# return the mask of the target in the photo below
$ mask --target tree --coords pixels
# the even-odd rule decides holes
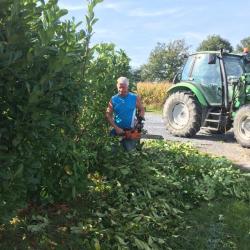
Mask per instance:
[[[129,77],[131,83],[136,83],[141,81],[141,67],[137,68],[132,68],[130,71],[130,77],[129,75],[130,79]]]
[[[230,53],[233,49],[233,48],[229,41],[225,39],[220,37],[219,35],[210,35],[204,40],[203,40],[197,49],[197,51],[205,51],[212,50],[217,51],[221,49],[222,48],[228,50],[229,50]]]
[[[169,81],[173,80],[175,74],[180,67],[183,63],[185,55],[188,51],[189,47],[185,44],[185,40],[175,40],[167,44],[163,43],[158,43],[154,49],[150,54],[149,58],[148,63],[141,67],[141,76],[142,80],[155,81],[169,80]]]
[[[94,54],[88,69],[86,76],[87,82],[92,83],[85,86],[85,92],[89,94],[84,99],[81,123],[83,130],[89,132],[84,134],[87,148],[92,150],[95,154],[96,159],[101,159],[104,157],[103,153],[106,143],[109,143],[110,139],[109,134],[105,133],[107,129],[108,125],[104,115],[106,108],[111,97],[113,95],[117,92],[116,85],[116,81],[119,76],[130,76],[130,67],[129,65],[130,59],[122,49],[117,50],[114,44],[110,43],[102,43],[94,46]],[[105,137],[106,134],[108,138]]]
[[[239,52],[243,52],[244,47],[245,48],[249,48],[247,49],[250,50],[250,36],[248,37],[247,37],[241,40],[240,42],[236,47],[236,51]]]

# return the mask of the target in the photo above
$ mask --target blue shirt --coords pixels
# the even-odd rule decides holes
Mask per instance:
[[[134,127],[135,118],[136,112],[136,103],[137,95],[133,93],[129,92],[126,96],[121,96],[118,94],[114,95],[111,99],[114,115],[114,121],[117,126],[123,129],[130,129]]]

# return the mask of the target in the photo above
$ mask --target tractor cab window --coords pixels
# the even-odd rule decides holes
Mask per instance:
[[[220,67],[220,59],[215,57],[213,63],[208,63],[212,60],[209,53],[199,54],[199,53],[195,55],[195,60],[190,78],[192,82],[202,93],[210,105],[221,105],[222,99],[222,83]]]
[[[181,75],[181,80],[186,81],[190,80],[190,72],[193,64],[194,58],[194,56],[189,56],[186,62]]]
[[[195,62],[192,73],[192,78],[194,82],[199,84],[206,85],[216,85],[220,86],[221,84],[221,78],[219,60],[218,60],[213,64],[209,64],[209,54],[198,54],[197,53]]]
[[[226,56],[225,55],[224,60],[226,75],[229,76],[240,77],[245,71],[243,63],[241,57],[235,56]]]

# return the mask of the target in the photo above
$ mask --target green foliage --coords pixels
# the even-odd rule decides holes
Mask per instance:
[[[148,63],[142,66],[141,71],[141,75],[142,81],[160,81],[167,80],[172,81],[175,75],[178,70],[182,65],[184,61],[184,57],[190,47],[186,45],[184,40],[175,40],[167,44],[163,43],[158,43],[154,49],[151,53],[149,57]]]
[[[141,77],[141,68],[134,68],[130,70],[130,75],[129,79],[130,77],[130,82],[135,84],[141,81],[142,80]]]
[[[200,45],[198,46],[197,51],[209,51],[209,50],[213,51],[217,51],[223,48],[224,49],[230,51],[228,52],[232,52],[233,48],[229,41],[223,38],[222,38],[218,35],[209,35],[206,39],[202,41]]]
[[[130,68],[129,63],[130,60],[122,49],[117,51],[114,44],[107,44],[103,43],[94,46],[94,54],[87,72],[86,78],[89,84],[84,87],[84,91],[89,94],[85,96],[83,111],[79,120],[83,134],[85,131],[84,140],[86,147],[91,149],[91,154],[95,154],[95,164],[99,164],[103,157],[103,149],[109,147],[110,141],[108,128],[108,124],[104,115],[110,99],[117,91],[116,86],[116,81],[119,76],[128,76]]]
[[[1,94],[0,99],[1,125],[0,129],[1,145],[0,198],[1,202],[0,209],[1,213],[13,213],[26,202],[52,202],[58,200],[69,200],[76,197],[86,189],[88,168],[96,165],[99,157],[101,158],[102,148],[108,147],[109,143],[107,136],[107,124],[104,120],[104,112],[109,99],[114,92],[116,78],[121,75],[127,75],[129,71],[129,59],[123,50],[116,51],[114,44],[102,44],[91,47],[89,46],[94,24],[97,20],[94,15],[94,7],[100,0],[89,1],[86,17],[86,29],[78,29],[80,23],[76,24],[73,20],[62,21],[59,19],[68,12],[59,8],[56,0],[44,1],[23,1],[7,1],[1,2],[0,17],[0,76],[1,80],[0,87]]]
[[[88,189],[72,206],[58,205],[44,209],[29,209],[29,214],[20,215],[2,226],[0,234],[5,240],[0,243],[2,249],[13,244],[21,249],[28,249],[31,245],[33,249],[47,249],[54,247],[61,249],[222,249],[212,247],[221,245],[223,241],[228,248],[223,249],[235,249],[231,246],[243,246],[249,243],[249,209],[250,191],[249,176],[232,167],[230,162],[223,158],[213,158],[201,154],[195,149],[187,145],[153,141],[145,142],[142,152],[126,153],[118,150],[114,153],[107,150],[105,159],[95,172],[89,174],[89,182]],[[203,243],[197,237],[197,233],[204,239]],[[212,248],[198,247],[206,245]],[[240,229],[241,235],[237,236]],[[230,238],[230,242],[225,240]]]
[[[9,213],[14,207],[16,208],[28,199],[38,199],[42,198],[50,201],[67,196],[69,198],[76,195],[77,191],[83,188],[87,184],[84,180],[86,169],[81,162],[87,157],[80,153],[85,151],[82,145],[76,145],[75,140],[76,136],[79,132],[79,125],[77,119],[82,109],[82,99],[85,94],[83,88],[86,82],[82,77],[84,70],[80,71],[81,65],[88,60],[88,41],[94,18],[91,8],[95,6],[95,0],[89,3],[90,8],[88,14],[89,21],[87,30],[76,31],[77,25],[71,21],[60,22],[60,18],[68,12],[59,8],[56,1],[50,1],[46,4],[42,1],[39,6],[36,1],[5,1],[1,9],[0,34],[1,62],[0,66],[1,90],[1,126],[0,130],[1,138],[1,169],[0,173],[1,185],[0,189],[1,209]],[[71,168],[72,174],[68,174],[65,169]]]
[[[236,51],[240,53],[242,53],[244,48],[248,48],[249,52],[250,50],[250,36],[248,37],[247,37],[241,40],[240,42],[236,47]]]

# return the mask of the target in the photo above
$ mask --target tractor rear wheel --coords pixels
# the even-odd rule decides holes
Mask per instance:
[[[242,147],[250,148],[250,105],[246,105],[242,107],[237,111],[234,122],[234,134],[237,141]]]
[[[167,130],[172,134],[176,136],[185,137],[191,137],[199,131],[201,126],[202,114],[201,106],[195,98],[190,92],[179,92],[179,91],[170,95],[167,99],[164,105],[163,114],[164,119]]]

